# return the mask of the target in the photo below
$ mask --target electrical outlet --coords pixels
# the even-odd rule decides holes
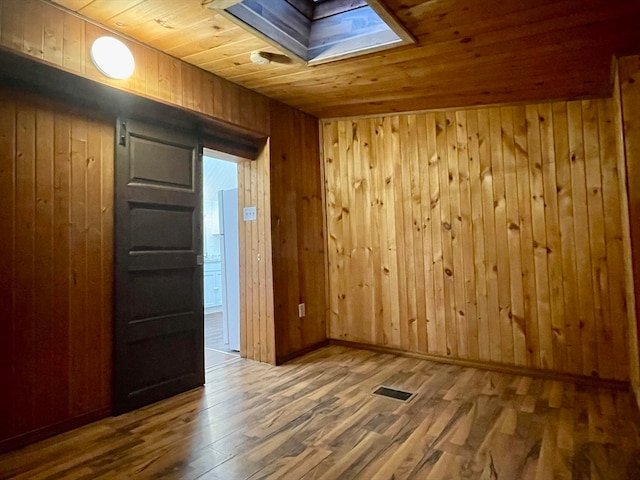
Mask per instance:
[[[305,317],[305,305],[304,303],[300,303],[298,306],[299,319]]]

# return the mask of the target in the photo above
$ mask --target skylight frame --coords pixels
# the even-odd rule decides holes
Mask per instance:
[[[309,15],[309,7],[313,13],[315,6],[331,4],[331,2],[344,3],[337,0],[211,0],[207,6],[216,11],[244,29],[259,37],[295,61],[308,65],[314,65],[331,62],[410,44],[415,43],[415,39],[386,7],[378,0],[361,0],[360,5],[346,9],[334,14],[315,19],[315,14]],[[349,16],[356,18],[348,25],[365,25],[357,35],[338,41],[329,40],[334,31],[339,31],[341,22],[348,23]],[[370,34],[366,33],[369,27],[377,29]],[[325,38],[326,42],[314,43],[319,38]],[[348,32],[345,26],[345,33],[353,34],[353,28]],[[275,13],[281,9],[281,14]],[[333,32],[327,36],[327,31]]]

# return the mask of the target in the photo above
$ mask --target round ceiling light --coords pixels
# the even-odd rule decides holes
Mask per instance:
[[[133,74],[135,67],[134,57],[128,47],[121,41],[112,37],[104,36],[95,40],[91,48],[91,58],[94,64],[102,74],[110,78],[117,79],[125,79],[129,77]]]

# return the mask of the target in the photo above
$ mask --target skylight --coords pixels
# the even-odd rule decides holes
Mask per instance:
[[[239,25],[275,46],[291,57],[310,65],[332,61],[412,43],[415,41],[388,9],[376,0],[212,0],[208,5]]]

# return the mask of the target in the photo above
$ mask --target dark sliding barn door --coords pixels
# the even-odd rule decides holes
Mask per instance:
[[[201,251],[201,160],[197,137],[129,120],[120,120],[117,125],[115,187],[115,232],[116,244],[114,413],[119,414],[204,384],[203,342],[204,338]]]

